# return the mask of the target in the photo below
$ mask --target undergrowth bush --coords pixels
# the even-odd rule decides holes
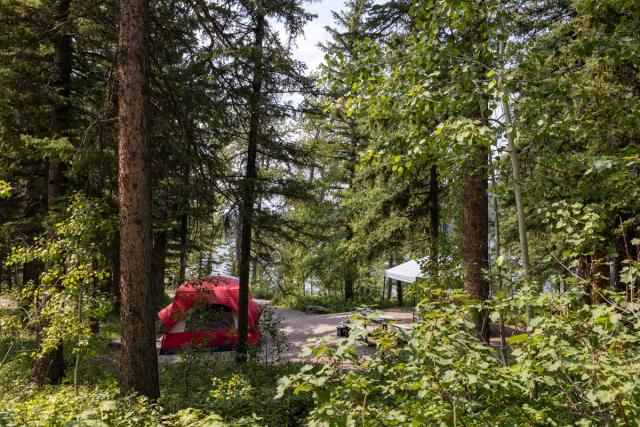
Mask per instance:
[[[354,345],[364,332],[356,329],[336,346],[322,342],[311,345],[308,350],[326,361],[318,371],[309,365],[280,382],[280,396],[312,394],[316,402],[310,418],[318,425],[490,425],[520,426],[575,425],[637,425],[640,418],[640,304],[627,302],[621,295],[607,295],[609,304],[587,305],[581,302],[582,293],[534,295],[524,291],[512,297],[500,296],[489,303],[494,310],[521,312],[527,304],[533,305],[537,316],[531,321],[527,332],[510,338],[510,356],[505,364],[496,350],[480,342],[475,335],[473,323],[468,320],[469,309],[479,306],[461,291],[431,289],[427,299],[422,302],[422,315],[415,325],[412,337],[405,346],[391,334],[379,340],[376,358],[358,358]]]
[[[161,373],[161,398],[159,402],[167,412],[177,412],[186,408],[190,408],[207,413],[215,413],[221,416],[223,421],[235,426],[240,421],[266,426],[291,426],[302,425],[313,403],[311,396],[290,395],[280,399],[275,398],[279,378],[297,372],[301,365],[297,364],[276,364],[268,365],[252,362],[240,366],[231,361],[224,361],[202,356],[198,361],[192,363],[187,373],[180,364],[163,366]],[[184,375],[188,375],[187,382]]]
[[[27,384],[28,365],[22,362],[5,365],[0,371],[0,426],[177,426],[291,426],[302,425],[312,405],[311,396],[290,396],[284,399],[275,399],[278,378],[298,372],[300,365],[263,365],[252,363],[242,366],[231,363],[216,362],[207,363],[203,357],[202,363],[190,366],[190,380],[186,388],[182,377],[184,373],[182,364],[163,365],[161,374],[162,386],[162,396],[156,405],[141,397],[120,397],[115,376],[75,388],[69,384],[39,388]]]
[[[285,399],[275,399],[278,378],[298,372],[300,365],[278,363],[264,364],[265,357],[258,355],[247,364],[240,366],[231,361],[221,360],[226,353],[211,354],[195,351],[183,354],[181,360],[164,359],[160,363],[161,397],[156,405],[142,398],[120,398],[117,385],[118,367],[118,349],[109,345],[109,339],[117,334],[117,325],[114,318],[104,323],[99,334],[91,341],[97,343],[89,357],[81,358],[78,371],[79,382],[77,388],[73,387],[73,372],[69,370],[61,386],[47,386],[40,389],[28,383],[36,348],[35,335],[32,330],[19,328],[20,309],[0,309],[0,422],[0,426],[186,426],[294,426],[303,424],[313,403],[311,396],[290,396]],[[278,331],[278,319],[273,316],[269,324],[274,330],[267,360],[278,361],[282,343]],[[75,362],[73,353],[69,349],[65,355],[68,366]]]

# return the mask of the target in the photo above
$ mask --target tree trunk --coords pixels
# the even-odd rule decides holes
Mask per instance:
[[[485,301],[489,295],[489,283],[485,275],[488,270],[488,198],[487,194],[488,182],[487,170],[488,148],[478,145],[473,150],[466,165],[466,175],[464,179],[463,200],[463,217],[462,256],[464,268],[464,288],[473,298],[479,301]],[[487,309],[472,312],[476,326],[476,331],[479,337],[485,341],[489,342],[489,313]]]
[[[528,280],[530,271],[529,258],[529,247],[527,237],[525,216],[524,209],[521,186],[521,172],[519,158],[512,132],[507,131],[506,134],[512,169],[512,174],[514,182],[514,191],[518,224],[519,241],[521,252],[521,259],[524,275],[524,279]],[[510,108],[509,96],[506,92],[502,99],[502,107],[504,112],[507,129],[513,128],[513,121]],[[499,41],[499,54],[502,60],[506,63],[505,54],[506,46],[504,41]],[[527,319],[529,323],[534,315],[533,308],[530,304],[526,306]]]
[[[241,205],[238,211],[238,222],[235,228],[235,253],[234,264],[232,270],[233,275],[239,276],[239,270],[241,254],[242,228],[243,212]]]
[[[439,268],[439,252],[438,245],[440,221],[440,213],[439,190],[438,173],[437,166],[434,162],[430,169],[430,185],[429,192],[430,214],[430,237],[429,242],[430,246],[431,276],[431,280],[434,281],[437,279]]]
[[[356,271],[355,273],[354,268],[353,260],[348,259],[342,261],[344,262],[346,261],[345,269],[344,286],[344,300],[354,300],[354,288],[356,277]],[[353,238],[353,232],[350,226],[347,223],[346,228],[346,240],[348,241]]]
[[[389,278],[387,278],[386,283],[386,300],[391,301],[393,283],[393,279]],[[395,265],[393,265],[394,262],[393,257],[389,257],[388,263],[388,267],[391,268]]]
[[[165,273],[166,267],[167,245],[168,235],[167,230],[163,229],[154,235],[152,262],[153,280],[154,289],[153,292],[154,310],[159,312],[163,305],[165,290]]]
[[[53,37],[55,75],[53,84],[61,101],[56,104],[53,114],[53,128],[57,137],[68,136],[70,125],[71,113],[70,97],[71,93],[72,41],[69,29],[70,0],[60,0],[56,2],[55,21],[59,27]],[[64,376],[64,355],[63,344],[61,341],[57,347],[39,356],[33,364],[31,379],[36,385],[53,384],[59,384]],[[65,192],[65,165],[55,154],[48,160],[47,199],[47,206],[50,213],[55,212],[58,202]],[[41,343],[47,322],[42,322],[37,327],[37,343]]]
[[[236,360],[240,363],[246,362],[247,358],[248,315],[248,302],[251,256],[251,243],[253,224],[253,217],[255,198],[257,173],[256,166],[257,148],[259,133],[262,98],[261,94],[263,81],[263,43],[265,28],[265,18],[260,1],[256,5],[256,26],[254,30],[254,41],[252,54],[253,58],[253,74],[251,95],[249,100],[250,116],[249,130],[247,141],[247,157],[245,178],[243,181],[242,220],[239,268],[239,281],[240,285],[239,294],[238,337]]]
[[[179,280],[180,284],[186,281],[186,269],[188,250],[187,252],[188,236],[188,215],[184,211],[180,217],[180,232],[179,230],[180,239]]]
[[[41,386],[45,384],[60,384],[61,381],[64,375],[64,355],[62,342],[56,348],[38,357],[34,362],[32,367],[31,380],[34,384]],[[37,327],[36,332],[39,343],[41,340],[44,332],[45,324],[42,324]]]
[[[153,287],[151,274],[152,244],[151,199],[149,165],[150,147],[148,136],[147,105],[147,68],[148,56],[146,43],[149,0],[120,0],[118,52],[119,154],[120,238],[120,271],[122,350],[120,362],[121,370],[120,388],[124,395],[138,393],[153,400],[159,397],[159,385],[153,305]]]
[[[57,94],[61,100],[54,108],[53,121],[53,127],[57,137],[68,137],[71,124],[71,104],[70,100],[71,92],[72,50],[72,40],[69,20],[71,0],[58,0],[56,4],[55,17],[56,22],[59,27],[53,36],[55,73],[54,84]],[[53,211],[60,198],[65,193],[65,164],[54,155],[49,159],[48,176],[48,210]]]
[[[354,298],[354,281],[355,283],[353,271],[352,273],[351,268],[353,267],[351,266],[346,267],[348,268],[347,274],[345,278],[344,289],[344,299],[347,300],[353,300]]]
[[[397,292],[397,305],[398,307],[402,307],[404,302],[403,299],[403,284],[401,281],[397,280],[396,282]]]
[[[491,167],[491,179],[493,191],[493,200],[495,231],[495,251],[496,259],[501,256],[501,245],[500,222],[499,202],[496,192],[497,181],[494,167]],[[500,350],[504,367],[508,364],[508,358],[506,338],[503,312],[499,310],[499,332],[501,345],[500,346]],[[499,293],[503,291],[503,278],[501,268],[501,266],[496,263],[497,286],[497,290]],[[491,153],[489,153],[489,166],[492,166]]]

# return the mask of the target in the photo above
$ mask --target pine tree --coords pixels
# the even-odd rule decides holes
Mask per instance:
[[[155,331],[152,295],[151,264],[152,237],[151,232],[151,191],[150,187],[148,119],[147,114],[147,72],[148,68],[147,25],[149,4],[147,0],[121,1],[120,10],[118,54],[119,144],[120,242],[120,274],[122,346],[121,363],[121,389],[124,395],[135,392],[153,399],[159,397],[158,365],[155,344]]]

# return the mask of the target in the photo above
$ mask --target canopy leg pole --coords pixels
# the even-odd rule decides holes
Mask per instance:
[[[414,293],[413,298],[412,317],[412,322],[416,321],[415,320],[415,314],[416,302],[417,284],[417,279],[415,283],[414,281]]]

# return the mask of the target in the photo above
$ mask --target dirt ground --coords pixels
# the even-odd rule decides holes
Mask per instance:
[[[310,340],[328,336],[331,337],[336,337],[336,329],[340,323],[349,319],[355,312],[324,314],[320,315],[316,314],[307,314],[299,311],[281,308],[275,308],[276,312],[282,316],[283,331],[286,335],[289,341],[291,347],[284,355],[284,359],[292,361],[300,361],[305,360],[298,356],[304,345]],[[402,325],[410,325],[412,321],[412,310],[409,308],[392,308],[382,310],[384,316],[393,319],[395,324]],[[357,342],[357,349],[360,354],[372,354],[375,348],[362,342]]]
[[[337,337],[336,328],[343,322],[349,319],[356,312],[350,312],[326,314],[308,314],[300,311],[274,307],[276,314],[280,316],[282,321],[282,331],[286,336],[290,347],[282,356],[283,361],[290,361],[301,362],[307,360],[299,356],[303,347],[308,341],[324,337]],[[394,323],[401,325],[410,325],[412,321],[412,310],[407,308],[383,309],[383,315],[387,318],[393,319]],[[360,355],[372,355],[376,347],[369,346],[363,342],[358,342],[355,347]],[[233,352],[219,352],[207,356],[216,359],[233,360]],[[161,363],[177,363],[180,359],[180,355],[162,355],[159,359]],[[270,342],[263,343],[263,348],[269,349]],[[156,343],[159,350],[161,335]],[[264,304],[268,301],[259,301]]]

